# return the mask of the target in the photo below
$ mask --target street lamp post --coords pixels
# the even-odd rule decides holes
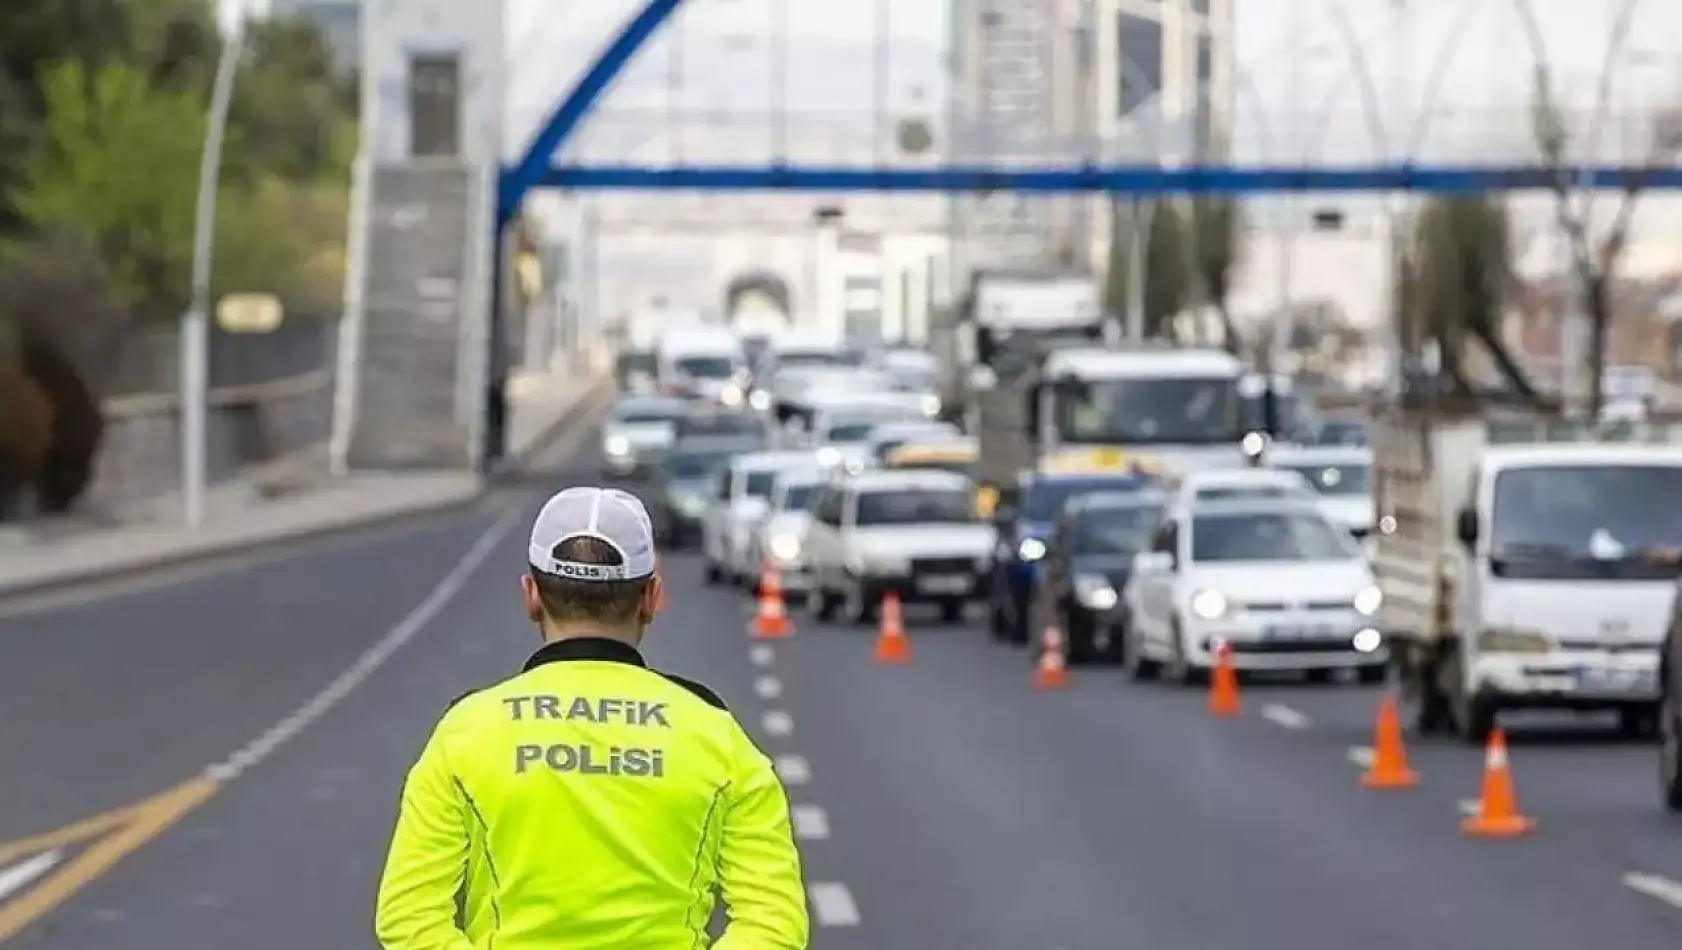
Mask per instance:
[[[211,321],[210,314],[211,281],[220,172],[234,82],[244,45],[245,11],[242,5],[219,53],[202,151],[196,202],[189,305],[183,319],[180,342],[181,466],[184,522],[191,529],[203,525],[207,480],[207,451]]]

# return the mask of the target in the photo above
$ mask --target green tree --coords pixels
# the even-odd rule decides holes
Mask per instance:
[[[186,294],[193,233],[193,210],[205,112],[201,96],[155,87],[142,70],[115,62],[90,73],[80,62],[68,61],[50,68],[42,80],[48,110],[42,137],[32,152],[26,188],[17,196],[20,210],[34,228],[80,239],[97,250],[107,269],[112,294],[144,316],[178,314]]]
[[[1539,404],[1542,400],[1526,371],[1509,350],[1500,332],[1506,293],[1511,281],[1510,223],[1505,206],[1496,195],[1438,197],[1428,201],[1415,218],[1409,244],[1403,251],[1393,291],[1397,303],[1398,337],[1416,353],[1434,344],[1443,370],[1458,390],[1468,393],[1478,387],[1469,365],[1469,344],[1477,344],[1513,391]]]
[[[1236,200],[1222,196],[1198,196],[1192,200],[1190,211],[1193,265],[1207,304],[1215,307],[1221,321],[1225,348],[1237,355],[1242,347],[1242,340],[1233,323],[1227,305],[1234,270],[1240,259],[1243,226],[1242,208]]]
[[[1144,219],[1144,333],[1148,338],[1172,334],[1171,320],[1188,304],[1193,272],[1187,252],[1185,213],[1173,203],[1164,201],[1139,206],[1139,213]],[[1112,218],[1112,237],[1105,278],[1104,301],[1107,309],[1116,313],[1126,313],[1129,294],[1129,259],[1139,231],[1131,226],[1128,210],[1124,204]]]

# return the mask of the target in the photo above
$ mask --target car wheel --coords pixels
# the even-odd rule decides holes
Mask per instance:
[[[1623,737],[1631,739],[1643,739],[1654,735],[1658,729],[1659,710],[1656,705],[1627,706],[1619,709],[1619,731]]]
[[[1368,685],[1382,685],[1388,682],[1388,666],[1384,664],[1377,664],[1360,667],[1358,673],[1358,679],[1361,684]]]
[[[1146,656],[1141,648],[1140,639],[1134,624],[1129,622],[1124,630],[1123,637],[1125,644],[1123,651],[1123,659],[1124,669],[1130,679],[1136,682],[1147,682],[1157,680],[1161,674],[1161,666],[1159,662]]]
[[[1091,663],[1096,656],[1093,641],[1094,628],[1089,618],[1085,618],[1085,614],[1075,614],[1065,610],[1060,610],[1060,625],[1063,631],[1066,657],[1070,665],[1083,665]]]
[[[1190,661],[1185,646],[1182,632],[1177,623],[1172,626],[1170,634],[1173,647],[1173,658],[1166,673],[1167,678],[1176,685],[1191,687],[1207,684],[1210,676],[1209,669],[1196,667]]]
[[[712,586],[716,586],[722,581],[723,575],[719,566],[708,558],[705,565],[704,572],[704,580],[707,585]]]
[[[820,586],[814,586],[808,598],[808,607],[818,622],[827,623],[833,619],[836,611],[836,600],[832,592]]]
[[[849,622],[859,625],[869,624],[875,619],[876,605],[866,592],[863,584],[859,582],[850,582],[845,590],[842,611],[844,616]]]
[[[963,622],[966,604],[964,599],[950,599],[942,602],[940,606],[940,614],[942,622],[948,624],[955,624]]]

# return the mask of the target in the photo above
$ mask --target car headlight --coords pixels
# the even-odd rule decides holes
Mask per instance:
[[[1044,543],[1038,539],[1028,538],[1022,540],[1017,549],[1018,559],[1024,562],[1034,562],[1044,557],[1047,549]]]
[[[921,402],[921,409],[925,416],[932,418],[938,416],[942,407],[941,401],[937,395],[930,394],[922,397]]]
[[[1546,653],[1551,651],[1554,645],[1550,638],[1541,634],[1528,631],[1505,629],[1487,629],[1478,638],[1478,648],[1482,651],[1504,653]]]
[[[831,446],[825,446],[817,450],[816,455],[816,460],[820,466],[833,466],[839,464],[842,460],[842,455],[839,450]]]
[[[1116,606],[1120,596],[1107,579],[1101,576],[1076,576],[1074,584],[1074,588],[1077,600],[1083,605],[1093,610],[1108,610]]]
[[[743,403],[744,395],[740,387],[733,383],[724,387],[721,391],[719,397],[722,404],[728,407],[738,407]]]
[[[1382,591],[1376,586],[1369,585],[1358,592],[1353,599],[1353,607],[1360,614],[1367,617],[1371,617],[1378,613],[1383,601]]]
[[[770,393],[765,390],[759,389],[750,393],[748,400],[750,407],[758,411],[768,411],[771,407],[772,399]]]
[[[604,441],[604,450],[608,455],[617,456],[624,456],[630,454],[630,443],[626,437],[619,435],[611,435]]]
[[[1217,620],[1226,615],[1229,606],[1227,598],[1221,592],[1212,590],[1204,590],[1195,594],[1190,601],[1190,607],[1193,614],[1197,617],[1204,620]]]
[[[771,538],[768,548],[773,557],[784,562],[792,562],[799,557],[801,550],[800,539],[790,534],[778,534]]]

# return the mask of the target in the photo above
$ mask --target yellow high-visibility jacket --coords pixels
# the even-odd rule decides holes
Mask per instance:
[[[705,948],[715,886],[721,892],[729,920],[717,950],[796,950],[807,946],[810,923],[786,796],[771,764],[716,695],[700,684],[650,670],[635,647],[613,640],[586,638],[552,642],[532,656],[521,675],[465,696],[449,707],[408,776],[374,914],[376,935],[385,950],[656,950]]]

